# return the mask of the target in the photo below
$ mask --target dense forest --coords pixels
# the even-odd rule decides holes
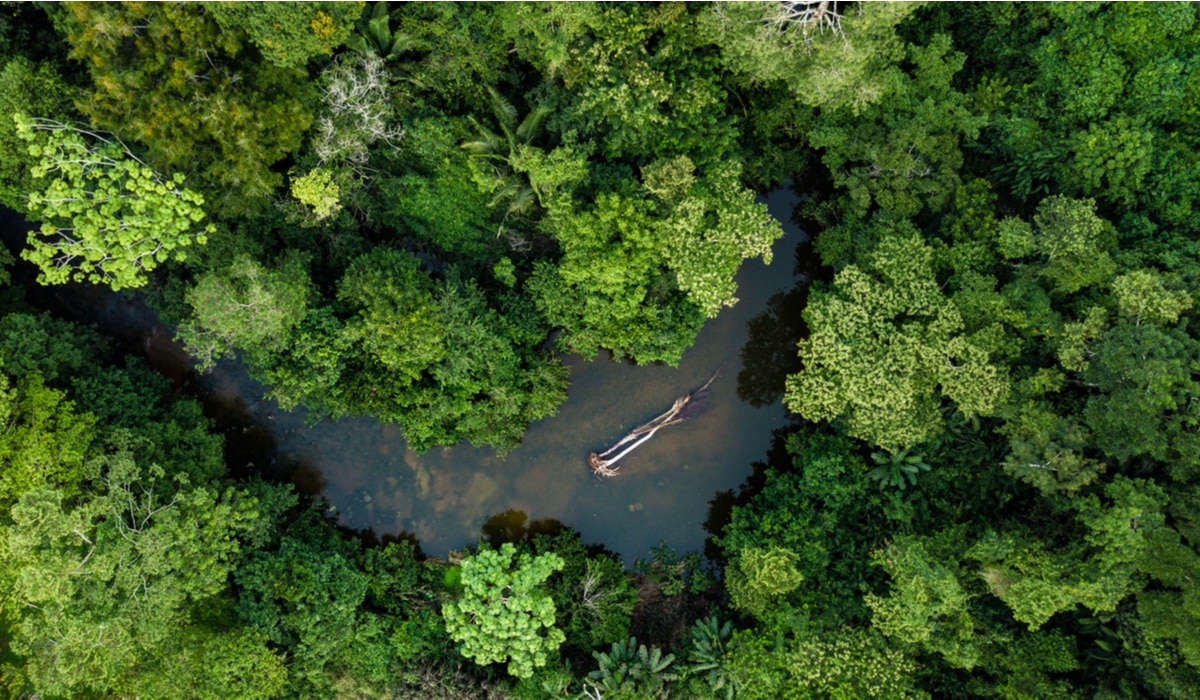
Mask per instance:
[[[604,698],[1200,698],[1200,21],[1196,3],[140,3],[0,4],[0,203],[33,224],[20,247],[4,254],[0,300],[0,693],[9,698]],[[417,451],[466,442],[506,453],[567,399],[565,354],[674,365],[705,323],[738,301],[734,277],[745,259],[768,258],[783,229],[755,197],[787,183],[804,195],[795,216],[811,234],[823,268],[798,313],[759,322],[802,331],[803,338],[763,401],[783,402],[793,418],[740,490],[705,555],[658,548],[628,571],[618,556],[566,527],[495,529],[445,560],[405,538],[370,541],[341,529],[295,487],[229,469],[222,434],[194,398],[96,330],[39,307],[38,295],[99,285],[144,299],[170,324],[202,370],[236,356],[280,404],[326,417],[366,416],[397,425]]]

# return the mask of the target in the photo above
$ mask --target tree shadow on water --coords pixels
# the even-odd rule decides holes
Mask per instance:
[[[538,535],[554,536],[568,528],[561,521],[551,518],[528,521],[528,516],[523,510],[510,509],[490,516],[481,527],[481,538],[490,544],[515,543],[531,540]]]
[[[802,317],[816,269],[818,256],[813,252],[811,242],[805,239],[795,249],[795,273],[798,277],[795,286],[790,291],[777,293],[768,300],[766,309],[748,322],[748,338],[740,353],[743,366],[737,377],[737,392],[740,399],[756,407],[763,407],[782,400],[787,375],[797,373],[802,367],[797,350],[797,343],[808,335],[808,329]]]

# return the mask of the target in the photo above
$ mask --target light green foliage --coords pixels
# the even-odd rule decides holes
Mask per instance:
[[[690,161],[682,157],[661,164],[658,170],[650,168],[642,172],[659,191],[654,193],[671,214],[659,235],[666,241],[665,254],[667,264],[674,273],[678,286],[707,318],[714,318],[721,309],[736,304],[734,276],[744,259],[760,257],[768,264],[772,261],[771,245],[783,235],[782,228],[740,183],[741,164],[723,164],[716,167],[698,182],[685,178],[668,185],[671,179],[665,170],[677,165],[673,174],[678,177],[687,172]]]
[[[564,566],[563,560],[552,552],[533,557],[523,554],[514,561],[515,547],[506,542],[499,550],[483,550],[462,561],[462,597],[444,605],[442,611],[449,634],[458,643],[462,654],[482,665],[507,661],[509,674],[519,678],[530,677],[536,668],[544,666],[557,655],[559,645],[565,640],[564,634],[555,627],[555,605],[549,594],[542,586],[546,579]]]
[[[598,669],[588,674],[587,685],[606,698],[616,700],[655,699],[669,697],[670,682],[678,679],[678,674],[669,670],[675,659],[674,654],[665,654],[656,646],[638,645],[636,637],[613,643],[610,652],[594,651],[593,655],[597,661]]]
[[[1010,451],[1003,463],[1005,471],[1032,485],[1047,495],[1060,491],[1073,492],[1095,481],[1106,469],[1104,462],[1086,455],[1086,448],[1091,440],[1091,432],[1074,416],[1058,414],[1051,403],[1040,401],[1028,401],[1013,409],[1001,431],[1009,440]]]
[[[6,519],[8,509],[26,492],[39,487],[57,488],[70,497],[78,494],[86,460],[91,456],[93,442],[97,439],[95,418],[90,414],[76,412],[73,403],[65,398],[63,393],[46,387],[36,372],[13,386],[5,375],[0,374],[0,522]]]
[[[528,287],[548,321],[565,329],[558,341],[563,350],[592,358],[601,347],[611,349],[616,357],[629,357],[642,364],[657,361],[676,363],[699,329],[704,315],[679,292],[672,290],[668,272],[662,268],[661,240],[638,202],[614,195],[601,194],[591,210],[560,212],[553,226],[565,254],[558,266],[539,261]]]
[[[893,89],[895,77],[894,63],[903,57],[903,46],[895,31],[896,27],[917,8],[916,3],[861,3],[845,7],[804,3],[716,3],[708,9],[704,24],[720,48],[723,62],[731,71],[744,75],[751,81],[783,81],[797,99],[811,106],[832,109],[844,108],[855,112],[886,97]]]
[[[159,169],[190,170],[213,210],[220,215],[242,214],[259,209],[283,178],[270,167],[298,147],[312,120],[309,104],[314,91],[300,68],[282,68],[256,58],[257,53],[248,49],[249,36],[241,25],[224,31],[205,4],[77,3],[65,5],[60,24],[72,46],[72,56],[86,64],[93,80],[93,93],[82,109],[96,124],[147,147],[150,163]],[[307,5],[270,6],[259,12],[311,12]],[[358,12],[360,6],[346,3],[336,13]],[[296,30],[311,33],[307,22]]]
[[[1074,293],[1085,287],[1106,281],[1113,276],[1116,268],[1109,251],[1115,245],[1115,231],[1109,223],[1096,215],[1094,200],[1073,200],[1057,195],[1041,200],[1032,226],[1015,220],[1001,222],[999,250],[1008,259],[1031,257],[1039,260],[1037,273],[1051,282],[1055,291],[1062,293]]]
[[[1094,353],[1094,341],[1101,337],[1107,327],[1107,313],[1103,307],[1091,307],[1080,321],[1064,323],[1062,333],[1058,341],[1058,359],[1063,368],[1069,371],[1078,372],[1087,370],[1090,364],[1089,359]]]
[[[311,209],[313,217],[318,221],[329,217],[337,213],[342,207],[340,200],[340,190],[338,184],[334,181],[332,172],[322,168],[315,168],[306,174],[292,180],[290,191],[293,197],[302,204]]]
[[[238,350],[249,353],[270,353],[281,349],[287,338],[305,317],[309,293],[309,282],[303,261],[294,257],[289,258],[276,270],[270,270],[248,256],[240,255],[227,267],[213,270],[200,277],[184,298],[192,309],[192,319],[180,327],[179,336],[193,356],[198,358],[200,369],[211,368],[217,359]]]
[[[773,547],[769,549],[751,548],[742,550],[726,570],[726,586],[735,607],[758,617],[764,616],[775,603],[777,598],[784,596],[797,588],[804,578],[796,568],[798,557],[794,552],[781,547]]]
[[[975,138],[984,120],[970,113],[966,96],[950,87],[954,74],[961,70],[967,56],[950,50],[950,36],[937,34],[927,47],[909,46],[908,55],[915,67],[912,76],[897,77],[888,96],[851,117],[842,110],[823,110],[809,136],[812,147],[822,149],[822,160],[832,173],[834,184],[845,191],[838,202],[848,215],[864,217],[873,205],[896,216],[914,216],[926,208],[935,211],[944,209],[959,185],[958,171],[963,162],[958,140]]]
[[[1143,321],[1162,325],[1174,323],[1178,320],[1181,313],[1191,308],[1194,302],[1186,290],[1178,289],[1169,289],[1160,273],[1152,269],[1139,269],[1120,276],[1113,281],[1113,290],[1119,312],[1140,327]]]
[[[1007,381],[1001,369],[989,363],[988,352],[974,345],[964,332],[962,318],[956,306],[941,292],[933,275],[930,250],[912,230],[888,233],[862,267],[850,265],[837,274],[832,289],[814,292],[804,313],[811,336],[800,344],[805,371],[789,377],[784,401],[790,409],[811,420],[845,420],[850,434],[893,452],[918,444],[941,430],[941,398],[950,398],[965,415],[985,415],[995,410],[1008,393]]]
[[[270,647],[264,635],[253,630],[213,630],[197,626],[174,635],[166,648],[161,651],[153,672],[140,675],[136,687],[141,697],[174,698],[194,698],[198,700],[227,700],[231,698],[250,700],[267,700],[284,694],[288,681],[285,659]]]
[[[616,194],[600,194],[592,209],[562,208],[566,202],[552,207],[546,221],[565,252],[556,269],[540,264],[530,285],[539,306],[551,322],[564,328],[560,343],[564,349],[591,357],[601,346],[641,363],[656,361],[675,363],[693,340],[701,321],[736,303],[734,276],[743,259],[759,256],[770,262],[771,244],[782,235],[782,229],[739,183],[740,166],[722,163],[700,177],[693,176],[691,160],[681,157],[652,164],[642,171],[655,199],[638,201]]]
[[[789,657],[788,668],[795,690],[784,693],[783,698],[812,696],[846,700],[853,698],[921,698],[929,696],[913,688],[916,663],[900,651],[889,648],[876,634],[862,630],[845,629],[829,637],[813,637],[800,642]]]
[[[930,552],[920,538],[905,535],[873,554],[873,561],[891,575],[892,587],[887,598],[869,594],[863,598],[872,611],[872,626],[888,637],[939,653],[953,666],[969,670],[980,663],[981,647],[974,637],[976,624],[968,608],[971,596],[963,585],[952,560]]]
[[[61,284],[71,280],[107,283],[115,290],[127,287],[141,287],[147,282],[145,274],[169,258],[184,260],[186,246],[204,243],[215,228],[198,224],[204,219],[203,196],[183,187],[182,173],[165,179],[140,161],[121,142],[55,122],[17,116],[18,134],[28,145],[28,152],[37,162],[29,169],[38,187],[29,193],[27,208],[31,217],[44,221],[39,232],[28,234],[29,248],[21,256],[38,266],[42,284]]]
[[[756,629],[735,635],[730,658],[731,675],[738,688],[737,697],[741,700],[799,700],[813,698],[848,700],[855,698],[928,698],[928,694],[914,688],[917,664],[901,651],[889,647],[883,638],[875,631],[847,627],[824,632],[804,629],[804,622],[793,629],[773,627]]]
[[[313,56],[330,54],[348,38],[364,7],[364,2],[261,3],[257,2],[206,2],[206,8],[225,32],[244,32],[268,61],[282,68],[302,67]]]
[[[6,115],[0,122],[0,204],[24,213],[27,202],[27,193],[35,189],[30,170],[32,163],[27,156],[28,147],[20,137],[11,115],[23,114],[64,121],[70,120],[72,96],[75,92],[50,65],[36,64],[26,59],[17,57],[7,61],[0,72],[0,115]]]
[[[992,593],[1008,604],[1015,619],[1035,631],[1055,614],[1081,605],[1098,613],[1114,611],[1120,601],[1139,587],[1136,575],[1138,565],[1148,548],[1147,538],[1164,523],[1161,508],[1165,500],[1162,489],[1151,482],[1118,476],[1104,488],[1107,503],[1092,495],[1080,500],[1078,521],[1085,529],[1083,537],[1064,547],[1052,548],[1030,534],[991,534],[975,545],[968,554],[983,565],[980,573]]]
[[[6,569],[14,575],[11,602],[20,618],[13,630],[12,649],[26,658],[25,670],[41,695],[74,697],[110,692],[138,694],[139,675],[155,671],[145,663],[168,655],[180,630],[190,624],[195,605],[212,605],[240,554],[240,539],[257,528],[258,511],[255,500],[243,492],[169,483],[160,467],[140,468],[126,455],[115,454],[92,464],[87,497],[68,502],[61,491],[41,486],[23,494],[12,511],[13,525],[8,534]],[[206,668],[201,673],[219,675],[224,669]]]

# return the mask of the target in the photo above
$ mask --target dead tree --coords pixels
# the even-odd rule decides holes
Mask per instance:
[[[698,389],[684,396],[677,398],[670,409],[644,424],[632,430],[611,447],[603,452],[591,452],[588,457],[588,465],[597,477],[605,478],[617,475],[619,468],[615,466],[618,461],[651,438],[663,428],[683,422],[693,415],[698,400],[703,398],[707,389],[719,374],[719,369]]]
[[[828,0],[814,2],[806,2],[794,1],[777,3],[767,16],[767,23],[776,30],[785,33],[794,29],[798,31],[806,44],[811,40],[813,33],[822,33],[828,31],[835,35],[842,35],[842,14],[838,12],[838,3]]]

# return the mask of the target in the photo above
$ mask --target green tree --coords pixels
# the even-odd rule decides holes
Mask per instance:
[[[1001,221],[999,232],[999,248],[1002,255],[1009,259],[1032,258],[1037,274],[1047,279],[1056,292],[1070,294],[1088,286],[1108,281],[1116,271],[1110,252],[1115,245],[1115,228],[1095,214],[1095,200],[1073,200],[1057,195],[1041,200],[1032,226],[1015,218]]]
[[[1015,619],[1028,625],[1031,631],[1039,628],[1055,614],[1082,605],[1097,613],[1113,612],[1124,598],[1142,587],[1137,577],[1138,565],[1149,549],[1148,540],[1164,521],[1161,509],[1166,499],[1163,490],[1152,482],[1118,476],[1104,488],[1104,501],[1096,493],[1080,499],[1077,520],[1084,529],[1083,537],[1056,548],[1028,532],[989,533],[968,551],[968,556],[982,563],[981,575],[993,593],[1009,606]]]
[[[71,107],[72,97],[78,89],[71,87],[49,64],[36,64],[24,58],[14,58],[4,63],[0,73],[0,114],[9,115],[25,114],[65,122],[70,121],[73,111]],[[28,158],[28,145],[21,139],[15,122],[9,117],[0,121],[0,204],[22,212],[26,211],[28,193],[37,188],[30,170],[35,163]]]
[[[73,403],[65,398],[64,393],[46,387],[36,372],[22,380],[14,387],[5,375],[0,374],[0,468],[0,512],[6,513],[23,493],[39,487],[57,488],[68,497],[78,495],[86,463],[93,454],[93,444],[97,437],[96,419],[90,414],[77,412]]]
[[[863,217],[875,206],[895,216],[914,216],[927,208],[936,212],[945,208],[958,187],[963,157],[959,147],[960,139],[975,139],[985,119],[971,113],[968,96],[952,88],[953,77],[961,70],[967,55],[951,51],[950,36],[939,33],[925,47],[908,45],[906,55],[914,66],[911,75],[901,74],[889,81],[891,88],[888,96],[850,116],[844,109],[823,109],[808,136],[812,148],[821,149],[822,159],[841,191],[836,206],[842,216]]]
[[[886,233],[863,266],[851,265],[838,272],[831,289],[814,291],[804,313],[811,335],[799,345],[806,370],[789,377],[784,401],[790,409],[811,420],[845,420],[849,433],[894,453],[935,436],[942,428],[941,398],[949,398],[966,416],[987,415],[996,409],[1009,391],[1003,371],[989,361],[988,352],[974,343],[965,330],[959,309],[942,293],[933,275],[931,250],[909,224],[899,224],[896,231]]]
[[[464,589],[460,598],[444,605],[442,611],[449,634],[458,643],[462,654],[482,665],[507,661],[509,674],[519,678],[532,676],[536,668],[544,666],[555,656],[565,637],[555,626],[555,609],[553,601],[542,585],[554,572],[563,568],[564,562],[557,554],[547,553],[534,557],[523,554],[514,561],[515,547],[506,542],[499,550],[483,550],[463,561],[461,578]]]
[[[160,467],[141,468],[126,455],[116,454],[90,464],[88,497],[68,500],[60,490],[42,486],[23,493],[13,509],[5,566],[14,578],[8,605],[18,621],[13,630],[12,649],[25,659],[25,669],[36,692],[50,696],[104,695],[109,693],[140,694],[143,675],[154,676],[153,662],[169,657],[179,631],[191,625],[197,606],[218,604],[228,576],[240,555],[243,541],[262,528],[257,501],[244,491],[169,483]],[[202,668],[200,674],[220,676],[225,669]]]
[[[73,48],[71,56],[85,63],[93,79],[93,94],[81,107],[93,122],[148,149],[148,162],[157,168],[193,173],[212,208],[221,215],[246,213],[260,208],[283,178],[270,167],[301,145],[301,137],[310,125],[313,89],[301,68],[283,68],[261,60],[245,47],[250,38],[244,25],[225,31],[210,12],[209,3],[154,5],[135,3],[76,3],[63,6],[59,22]],[[316,10],[281,7],[258,12],[311,12]],[[360,6],[347,4],[338,13],[360,11]],[[313,31],[307,23],[296,30],[306,33]]]
[[[263,3],[246,2],[216,2],[206,4],[207,11],[212,14],[223,31],[234,33],[244,32],[269,62],[282,68],[303,67],[313,56],[330,54],[348,38],[364,7],[364,2]]]
[[[278,270],[270,270],[246,255],[241,255],[227,268],[213,270],[202,275],[186,294],[185,299],[192,309],[192,318],[180,327],[178,334],[190,353],[197,358],[201,369],[213,367],[215,360],[236,350],[257,355],[276,352],[281,349],[306,314],[310,288],[307,272],[303,261],[293,256],[286,259]]]
[[[743,259],[759,256],[770,262],[771,244],[783,234],[780,227],[739,183],[740,165],[723,163],[697,178],[691,159],[680,157],[651,164],[642,170],[645,189],[654,196],[650,201],[606,192],[597,197],[594,208],[579,210],[566,199],[551,207],[544,222],[565,251],[557,267],[539,262],[530,281],[531,292],[549,322],[565,328],[559,342],[563,349],[590,357],[605,347],[619,357],[630,357],[640,363],[659,361],[675,363],[694,339],[704,318],[713,318],[722,308],[736,303],[734,276]]]
[[[177,173],[169,178],[157,174],[117,140],[56,122],[17,116],[18,135],[29,144],[28,152],[37,162],[30,170],[39,187],[28,194],[28,214],[43,221],[39,234],[31,231],[28,238],[29,248],[21,256],[38,266],[42,284],[61,284],[71,280],[104,282],[115,290],[146,285],[145,274],[170,258],[183,260],[186,246],[205,243],[215,227],[198,225],[204,219],[203,196],[183,187],[184,175]]]
[[[696,695],[706,694],[712,697],[733,700],[737,691],[729,670],[728,644],[731,638],[732,624],[727,621],[722,625],[716,616],[698,620],[689,628],[689,646],[683,670],[683,678],[687,679],[689,691]]]
[[[796,568],[798,557],[794,552],[781,547],[773,547],[769,549],[750,548],[740,551],[735,561],[726,567],[726,586],[735,607],[758,617],[764,616],[780,596],[784,596],[797,588],[804,578]]]
[[[972,595],[962,583],[962,574],[955,565],[953,556],[947,557],[944,552],[931,551],[920,538],[905,535],[874,554],[873,561],[888,572],[892,580],[892,589],[887,598],[869,594],[864,599],[872,611],[872,625],[888,637],[940,653],[952,666],[970,669],[980,664],[981,646],[975,635],[976,623],[969,608]],[[950,530],[950,538],[961,537],[961,532]]]
[[[848,6],[803,2],[774,2],[770,3],[717,3],[706,9],[705,27],[721,50],[722,61],[729,70],[751,81],[780,81],[786,84],[795,98],[811,106],[832,109],[844,108],[855,112],[888,96],[893,88],[896,70],[894,64],[903,57],[903,44],[895,30],[916,8],[916,3],[856,3]]]
[[[330,695],[336,678],[340,675],[361,676],[363,667],[370,667],[377,657],[389,655],[391,650],[379,620],[363,606],[370,586],[370,578],[354,564],[355,543],[342,541],[311,514],[305,514],[280,541],[277,548],[252,552],[234,574],[241,592],[237,610],[245,624],[285,650],[289,657],[288,670],[291,683],[300,688],[302,695]]]
[[[587,685],[603,696],[620,700],[632,700],[636,698],[669,698],[670,682],[678,679],[678,674],[669,670],[675,659],[674,654],[665,654],[656,646],[638,645],[636,638],[614,642],[609,652],[597,651],[593,652],[599,668],[588,674]]]

